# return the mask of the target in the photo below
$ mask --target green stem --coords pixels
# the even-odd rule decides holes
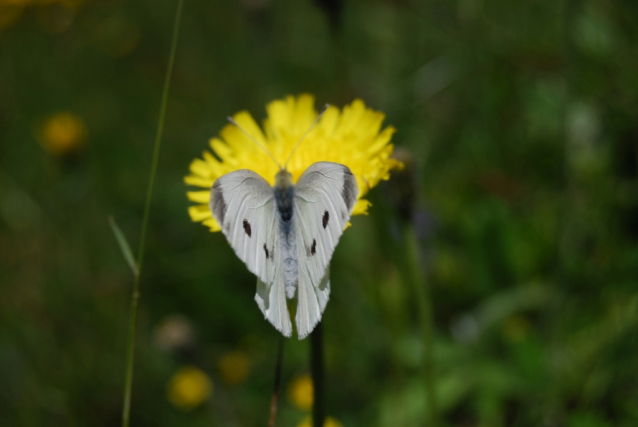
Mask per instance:
[[[132,387],[133,380],[137,317],[140,297],[140,280],[145,250],[145,244],[149,220],[154,185],[158,164],[163,130],[171,76],[174,62],[182,10],[183,6],[183,0],[178,0],[172,37],[171,48],[161,101],[157,131],[155,139],[151,170],[147,193],[137,260],[137,272],[134,276],[134,283],[130,310],[128,340],[126,373],[122,417],[122,427],[129,427],[130,418]]]
[[[433,336],[433,313],[431,295],[425,277],[421,262],[421,253],[418,240],[414,228],[410,225],[405,227],[404,234],[409,271],[417,300],[419,315],[421,323],[421,327],[423,346],[423,372],[427,398],[426,406],[427,405],[429,421],[427,426],[434,427],[438,426],[438,416],[434,375],[435,370]]]
[[[323,427],[325,415],[324,409],[323,390],[324,386],[323,353],[323,329],[321,321],[315,328],[310,337],[310,348],[311,374],[313,383],[314,399],[312,418],[313,418],[313,427]]]
[[[278,407],[279,387],[280,389],[281,376],[283,353],[283,349],[284,339],[283,335],[279,334],[278,350],[275,374],[274,388],[271,400],[270,415],[269,420],[268,427],[274,427]]]

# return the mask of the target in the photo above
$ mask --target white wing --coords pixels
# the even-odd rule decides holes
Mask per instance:
[[[283,335],[290,336],[293,331],[287,307],[280,258],[280,241],[279,225],[276,214],[276,205],[272,187],[259,175],[249,170],[239,170],[227,174],[217,179],[211,190],[210,208],[214,217],[220,225],[223,233],[239,258],[245,263],[249,271],[258,277],[256,301],[264,315]]]
[[[347,224],[358,195],[358,190],[355,178],[346,166],[329,162],[319,162],[310,166],[299,179],[295,188],[294,211],[294,226],[296,235],[298,252],[298,304],[296,318],[298,336],[301,340],[312,331],[321,318],[329,297],[330,287],[328,266],[335,248]]]

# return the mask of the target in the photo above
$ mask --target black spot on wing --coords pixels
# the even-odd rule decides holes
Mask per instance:
[[[310,257],[316,253],[316,239],[313,239],[313,242],[311,246],[310,247],[306,247],[306,253],[307,257]]]
[[[324,213],[322,220],[322,225],[325,230],[328,224],[329,218],[329,212],[326,210]]]
[[[251,238],[251,226],[249,222],[245,219],[243,221],[243,227],[245,231],[249,238],[250,236]]]
[[[269,259],[269,252],[267,248],[267,246],[264,242],[263,248],[265,252],[266,259]]]
[[[220,225],[223,224],[227,208],[226,202],[225,202],[221,188],[221,184],[219,180],[216,180],[211,190],[211,195],[210,208],[213,214]]]

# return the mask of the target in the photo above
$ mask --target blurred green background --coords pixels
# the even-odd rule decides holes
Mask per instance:
[[[423,363],[425,352],[417,297],[405,262],[418,255],[433,307],[436,398],[443,426],[542,426],[597,427],[638,425],[638,5],[637,1],[575,0],[510,2],[503,0],[185,1],[151,220],[143,281],[132,417],[134,426],[254,426],[267,424],[278,336],[254,304],[255,281],[222,237],[189,220],[183,176],[230,115],[245,108],[262,121],[268,101],[290,94],[314,93],[319,104],[344,105],[359,96],[398,129],[393,142],[408,168],[372,191],[370,216],[356,217],[339,245],[332,263],[332,296],[324,317],[327,413],[343,426],[421,426],[428,420]],[[176,2],[104,0],[0,0],[0,426],[119,426],[128,317],[132,278],[107,221],[111,214],[137,249],[155,130]],[[297,426],[308,414],[309,341],[286,340],[278,426]],[[420,254],[407,250],[406,233],[417,236]]]

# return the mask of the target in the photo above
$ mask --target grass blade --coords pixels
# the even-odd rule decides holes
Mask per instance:
[[[113,217],[111,215],[109,218],[109,223],[117,241],[121,251],[125,259],[132,271],[134,276],[138,276],[139,272],[137,264],[130,246],[125,236],[121,230],[116,223]]]
[[[416,299],[421,325],[422,342],[424,347],[422,364],[423,368],[424,383],[427,395],[426,403],[428,411],[428,421],[427,425],[430,427],[437,427],[439,423],[438,408],[436,398],[435,368],[434,353],[434,331],[433,306],[429,287],[423,270],[421,250],[419,244],[417,233],[412,224],[405,226],[404,235],[404,239],[406,246],[406,257],[410,276]]]
[[[145,249],[145,243],[149,220],[155,178],[157,171],[162,136],[169,90],[179,31],[179,27],[184,0],[178,0],[173,30],[169,60],[163,88],[157,130],[154,145],[151,169],[143,219],[137,265],[138,273],[135,277],[130,311],[126,371],[124,390],[122,417],[122,427],[129,427],[130,417],[136,336],[136,328],[140,294],[140,281]]]

